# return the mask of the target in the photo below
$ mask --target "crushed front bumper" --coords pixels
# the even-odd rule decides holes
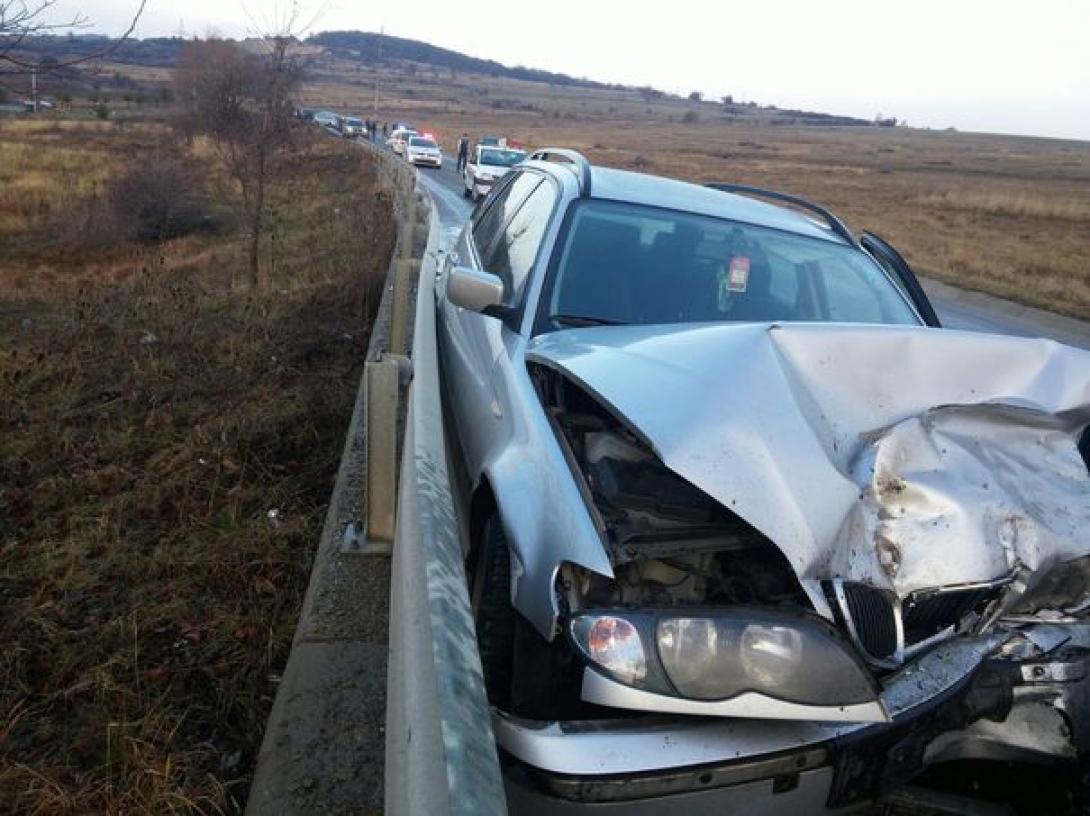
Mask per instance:
[[[1017,631],[946,641],[885,682],[882,698],[893,720],[884,724],[832,723],[662,716],[559,723],[525,722],[496,714],[493,727],[507,764],[508,798],[525,804],[524,813],[550,805],[558,813],[596,811],[642,813],[652,799],[657,807],[683,804],[687,812],[730,812],[742,800],[744,813],[835,812],[869,802],[906,783],[930,766],[955,759],[992,759],[1043,764],[1075,759],[1090,747],[1090,625],[1037,625]]]

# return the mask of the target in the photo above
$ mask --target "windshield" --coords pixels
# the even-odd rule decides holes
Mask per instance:
[[[882,269],[860,250],[824,239],[688,213],[603,201],[577,203],[567,235],[558,249],[542,301],[544,331],[576,325],[736,321],[758,322],[799,321],[902,324],[920,324],[913,310]]]
[[[437,146],[435,142],[430,139],[413,137],[409,141],[409,145],[413,147],[428,148],[435,149]]]
[[[344,119],[345,124],[353,126],[362,126],[363,124],[362,120],[358,118],[353,118],[349,117]]]
[[[526,156],[525,152],[516,150],[496,148],[490,148],[481,150],[480,164],[487,165],[505,167],[511,167],[521,162]]]

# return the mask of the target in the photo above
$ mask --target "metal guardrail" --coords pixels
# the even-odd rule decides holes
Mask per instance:
[[[438,263],[439,219],[432,205],[428,242],[420,270],[412,349],[413,378],[409,391],[392,567],[387,704],[385,807],[392,816],[437,816],[441,814],[474,814],[502,816],[507,810],[463,566],[461,531],[449,472],[439,376],[434,291]]]

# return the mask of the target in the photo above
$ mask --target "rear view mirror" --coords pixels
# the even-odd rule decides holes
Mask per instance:
[[[463,266],[454,266],[450,272],[447,284],[447,298],[454,305],[477,312],[482,312],[491,307],[499,305],[503,298],[503,284],[498,276]]]

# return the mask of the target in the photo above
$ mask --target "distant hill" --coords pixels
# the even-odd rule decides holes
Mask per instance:
[[[406,60],[468,73],[568,86],[594,88],[624,88],[619,85],[610,85],[564,74],[518,66],[509,67],[495,61],[472,57],[459,52],[418,41],[370,32],[350,31],[321,32],[308,38],[307,43],[325,47],[335,55],[367,62]]]
[[[510,67],[495,61],[478,58],[420,41],[369,32],[351,31],[331,31],[313,35],[305,41],[305,45],[319,47],[339,57],[366,62],[387,62],[410,61],[468,73],[577,87],[598,88],[617,88],[621,87],[547,71],[518,66]],[[112,62],[160,67],[171,67],[187,40],[179,37],[130,39],[108,57]],[[19,46],[22,53],[62,61],[82,56],[104,48],[111,42],[105,37],[90,35],[46,36],[29,38]]]
[[[681,98],[649,87],[637,88],[598,82],[565,74],[519,66],[510,67],[493,60],[482,59],[420,41],[370,32],[350,31],[329,31],[313,35],[296,45],[297,53],[304,62],[316,64],[322,54],[352,62],[390,65],[419,64],[461,73],[594,90],[636,92],[646,100],[667,99],[680,102]],[[26,58],[37,58],[44,63],[64,61],[101,51],[111,42],[105,36],[33,36],[20,44],[19,51]],[[172,67],[188,40],[179,36],[128,40],[108,56],[110,62],[153,67]],[[817,112],[765,108],[754,103],[736,104],[729,100],[718,110],[737,116],[751,117],[756,110],[773,125],[863,126],[871,123],[860,119]],[[260,47],[257,40],[243,40],[241,45],[253,49]]]

